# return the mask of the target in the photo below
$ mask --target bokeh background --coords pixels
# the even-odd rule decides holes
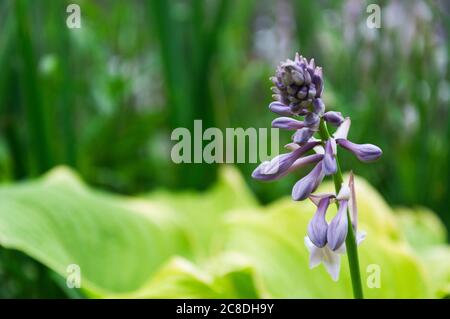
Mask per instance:
[[[158,188],[206,190],[216,179],[217,165],[195,164],[174,165],[170,159],[170,132],[177,127],[192,127],[194,119],[203,119],[203,127],[269,127],[274,116],[266,109],[271,100],[270,78],[277,63],[297,53],[313,58],[324,68],[326,106],[352,117],[351,139],[358,143],[369,142],[379,145],[385,151],[382,159],[375,165],[362,165],[351,155],[343,154],[344,170],[350,169],[369,180],[392,206],[423,206],[433,209],[449,230],[450,226],[450,157],[448,143],[450,139],[450,85],[448,60],[450,23],[448,1],[407,1],[211,0],[50,1],[44,0],[1,0],[0,5],[0,181],[4,185],[33,178],[60,164],[71,166],[91,185],[121,194],[138,194]],[[56,275],[21,253],[0,248],[0,297],[61,297],[70,295],[57,284]],[[256,164],[237,164],[263,204],[289,193],[296,177],[289,177],[272,184],[257,183],[249,178]],[[71,2],[81,6],[82,29],[66,28],[66,7]],[[381,5],[381,29],[369,29],[366,24],[368,3]],[[280,135],[287,142],[289,135]]]

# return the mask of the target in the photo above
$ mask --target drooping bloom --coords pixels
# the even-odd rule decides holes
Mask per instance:
[[[350,118],[344,118],[340,112],[327,111],[322,98],[324,86],[322,68],[315,65],[314,59],[308,60],[296,53],[295,59],[283,62],[277,67],[275,76],[270,79],[274,85],[272,89],[275,101],[269,105],[269,109],[280,116],[272,121],[272,127],[293,131],[292,140],[286,147],[290,152],[280,155],[269,161],[263,162],[254,171],[251,177],[264,181],[273,181],[308,165],[314,165],[311,171],[295,183],[292,190],[292,197],[296,202],[308,198],[317,205],[317,210],[309,224],[305,241],[310,253],[310,264],[312,268],[323,262],[333,279],[337,280],[340,266],[340,259],[339,254],[345,252],[345,241],[350,228],[355,232],[358,244],[363,238],[362,234],[357,231],[357,215],[354,183],[352,173],[348,184],[343,184],[338,194],[313,194],[325,177],[336,174],[340,168],[337,160],[338,146],[351,152],[360,160],[364,162],[371,162],[377,160],[382,154],[381,148],[371,144],[357,144],[348,140],[348,135],[351,123]],[[337,128],[333,135],[324,138],[319,129],[323,123],[327,123]],[[337,213],[328,224],[326,216],[328,208],[332,203],[336,203],[338,207]]]
[[[318,266],[322,263],[334,281],[336,281],[339,279],[340,267],[340,255],[346,253],[346,248],[344,243],[338,249],[334,250],[330,249],[327,245],[323,247],[319,247],[314,244],[308,236],[304,236],[304,241],[305,245],[310,253],[309,267],[312,269]],[[365,239],[367,233],[358,231],[356,237],[356,241],[358,245]]]

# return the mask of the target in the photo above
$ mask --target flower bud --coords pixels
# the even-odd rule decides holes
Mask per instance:
[[[347,209],[348,205],[348,201],[339,201],[339,208],[337,213],[330,223],[327,230],[327,239],[329,248],[334,251],[341,247],[345,240],[347,235],[348,229]]]
[[[295,134],[293,135],[292,139],[294,143],[302,144],[307,142],[312,136],[314,133],[314,131],[307,127],[304,127],[304,128],[297,130]]]
[[[323,169],[324,173],[326,176],[335,174],[337,171],[337,165],[335,157],[333,150],[332,141],[330,138],[326,143],[325,148],[325,152],[323,160]]]
[[[310,173],[305,176],[296,183],[293,188],[292,193],[292,197],[294,201],[300,201],[308,198],[311,193],[315,191],[323,179],[324,175],[322,171],[322,164],[323,163],[319,162]]]
[[[294,114],[291,111],[290,107],[287,106],[282,103],[278,102],[272,102],[271,104],[270,102],[269,108],[271,111],[279,115],[286,116],[290,116]]]
[[[328,207],[330,203],[330,198],[322,198],[319,203],[318,208],[308,226],[308,236],[314,245],[320,248],[325,246],[327,242],[327,231],[328,225],[325,218],[326,212]]]
[[[375,145],[371,144],[359,144],[353,143],[345,139],[337,139],[336,142],[342,147],[354,153],[359,160],[365,162],[371,162],[375,161],[380,158],[382,154],[382,150]]]
[[[334,126],[338,126],[341,125],[344,120],[344,119],[341,113],[339,112],[331,111],[324,113],[323,117],[325,121]]]
[[[272,121],[272,127],[277,128],[290,130],[294,130],[301,129],[305,127],[305,123],[301,121],[299,121],[289,117],[279,117]]]

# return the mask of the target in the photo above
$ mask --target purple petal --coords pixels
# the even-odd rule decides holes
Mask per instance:
[[[304,154],[320,143],[318,142],[310,142],[297,149],[289,153],[279,155],[274,158],[270,161],[263,162],[253,171],[252,176],[255,179],[265,181],[270,181],[278,179],[284,176],[288,173],[291,166]],[[310,163],[305,160],[304,159],[304,165]],[[301,164],[297,163],[294,169]]]
[[[271,104],[270,102],[269,108],[271,111],[279,115],[284,116],[290,116],[294,114],[291,111],[290,107],[280,102],[272,102]]]
[[[322,160],[323,159],[323,155],[321,154],[315,154],[303,157],[302,157],[296,160],[289,169],[289,172],[295,171],[296,170],[307,165],[311,164],[315,164]]]
[[[307,96],[308,92],[308,87],[304,86],[302,86],[299,91],[298,90],[297,96],[299,99],[303,99]]]
[[[354,153],[359,160],[365,162],[371,162],[376,160],[380,158],[382,154],[382,150],[375,145],[371,144],[359,144],[353,143],[345,139],[337,139],[336,142],[342,147]]]
[[[289,117],[279,117],[272,121],[272,127],[277,128],[290,130],[294,130],[301,129],[305,127],[305,123],[301,121],[299,121]]]
[[[316,141],[314,141],[308,142],[303,145],[297,150],[295,150],[299,152],[299,157],[315,147],[320,144],[320,141],[318,140]]]
[[[339,208],[337,213],[330,223],[328,227],[327,234],[327,238],[328,244],[330,249],[334,251],[341,247],[345,240],[347,235],[348,229],[347,209],[348,205],[348,201],[343,200],[339,202]]]
[[[323,117],[325,121],[329,123],[334,126],[339,126],[345,120],[340,112],[330,111],[328,112],[326,112]]]
[[[316,97],[319,98],[321,97],[323,90],[323,83],[322,68],[320,67],[316,67],[312,80],[316,87]]]
[[[313,100],[314,113],[318,114],[320,117],[323,113],[324,114],[325,109],[325,105],[321,99],[319,98],[317,98]]]
[[[288,170],[298,157],[296,151],[293,152],[276,156],[276,157],[269,161],[266,161],[262,163],[253,171],[252,176],[255,179],[265,181],[270,181],[278,179],[286,174],[287,174]]]
[[[304,120],[305,125],[313,130],[317,130],[317,129],[319,126],[320,122],[320,118],[318,114],[311,112],[309,112],[305,117],[305,122]]]
[[[330,139],[326,142],[325,149],[325,154],[323,160],[323,170],[325,175],[327,176],[335,174],[337,170],[337,165],[335,157],[333,152],[333,148],[331,139]]]
[[[302,144],[305,143],[313,136],[314,132],[314,131],[309,128],[305,127],[296,131],[297,132],[293,135],[292,139],[294,143]]]
[[[319,162],[309,174],[305,176],[296,183],[293,188],[292,193],[292,198],[296,201],[300,201],[306,199],[311,193],[315,191],[323,179],[324,175],[322,169],[322,162]]]
[[[330,198],[322,198],[319,203],[318,208],[308,226],[308,236],[313,244],[318,247],[321,248],[325,246],[327,242],[327,231],[328,225],[325,218],[326,212],[328,207],[330,203]]]

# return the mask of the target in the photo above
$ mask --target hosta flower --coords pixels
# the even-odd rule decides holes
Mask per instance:
[[[330,249],[328,245],[323,247],[319,247],[311,241],[311,240],[308,236],[304,236],[304,241],[305,245],[310,253],[309,265],[310,269],[312,269],[318,266],[322,263],[334,281],[336,281],[339,279],[340,267],[340,255],[345,254],[346,250],[345,243],[335,250]],[[364,232],[357,232],[356,238],[357,246],[365,239],[366,235]]]
[[[252,172],[252,177],[259,180],[270,181],[278,179],[307,165],[314,165],[311,171],[297,181],[292,189],[292,197],[296,202],[309,198],[318,208],[308,226],[305,243],[310,253],[310,265],[311,269],[322,262],[334,280],[338,279],[340,266],[340,254],[345,253],[345,244],[349,230],[354,232],[357,244],[363,239],[364,234],[357,231],[357,215],[356,199],[353,175],[351,173],[348,183],[343,183],[340,188],[335,190],[337,194],[313,194],[326,176],[333,176],[336,186],[343,182],[338,161],[338,149],[342,148],[351,152],[360,160],[364,162],[376,161],[382,154],[381,148],[371,144],[357,144],[347,139],[351,123],[350,118],[344,118],[340,112],[332,111],[327,111],[322,99],[323,87],[322,68],[315,65],[314,59],[308,60],[296,53],[295,59],[285,61],[277,67],[275,76],[270,79],[275,85],[272,89],[275,101],[269,105],[269,109],[280,117],[273,120],[272,127],[293,131],[292,140],[286,147],[290,152],[276,157],[270,161],[263,162]],[[326,217],[328,208],[333,203],[337,204],[338,208],[336,215],[328,222]],[[336,128],[334,134],[329,135],[326,123]]]
[[[297,182],[294,186],[292,190],[292,198],[296,201],[300,201],[308,198],[310,194],[316,190],[324,178],[324,174],[322,166],[322,161],[316,165],[312,171]]]
[[[272,89],[274,94],[274,98],[283,104],[289,107],[292,113],[301,114],[311,108],[312,104],[315,99],[320,99],[323,89],[323,84],[322,69],[315,66],[314,59],[308,60],[297,53],[293,61],[289,59],[278,66],[275,77],[270,78],[275,86]]]
[[[359,160],[365,162],[371,162],[375,161],[380,158],[382,154],[382,150],[378,146],[371,144],[357,144],[350,141],[347,138],[351,123],[350,118],[346,118],[341,124],[333,136],[335,143],[356,155]]]
[[[323,162],[323,170],[325,175],[332,175],[336,173],[337,169],[337,165],[335,157],[336,153],[336,144],[334,140],[330,139],[326,142],[325,147]]]
[[[369,162],[376,161],[382,154],[381,149],[375,145],[371,144],[357,144],[349,141],[345,139],[337,139],[336,142],[338,144],[342,147],[350,151],[356,155],[359,160],[365,162]]]
[[[354,186],[354,181],[353,174],[350,173],[348,185],[344,184],[341,187],[340,191],[337,195],[333,194],[313,194],[308,198],[317,206],[317,210],[310,222],[308,226],[308,236],[311,242],[319,248],[323,248],[326,244],[329,250],[336,251],[342,246],[346,238],[348,230],[348,225],[347,212],[349,212],[352,219],[352,225],[356,231],[357,219],[357,210]],[[329,224],[327,223],[326,218],[327,211],[329,206],[334,201],[338,206],[338,211]]]
[[[252,173],[252,177],[259,180],[274,180],[279,178],[285,175],[294,169],[297,169],[305,165],[321,160],[323,156],[311,156],[307,158],[306,157],[302,158],[302,161],[298,161],[302,155],[312,149],[320,143],[318,142],[311,142],[304,145],[293,150],[292,152],[280,155],[277,156],[270,161],[266,161],[260,164]]]
[[[344,118],[340,112],[330,111],[328,112],[327,112],[323,115],[323,119],[328,123],[334,126],[339,126],[344,120]]]

